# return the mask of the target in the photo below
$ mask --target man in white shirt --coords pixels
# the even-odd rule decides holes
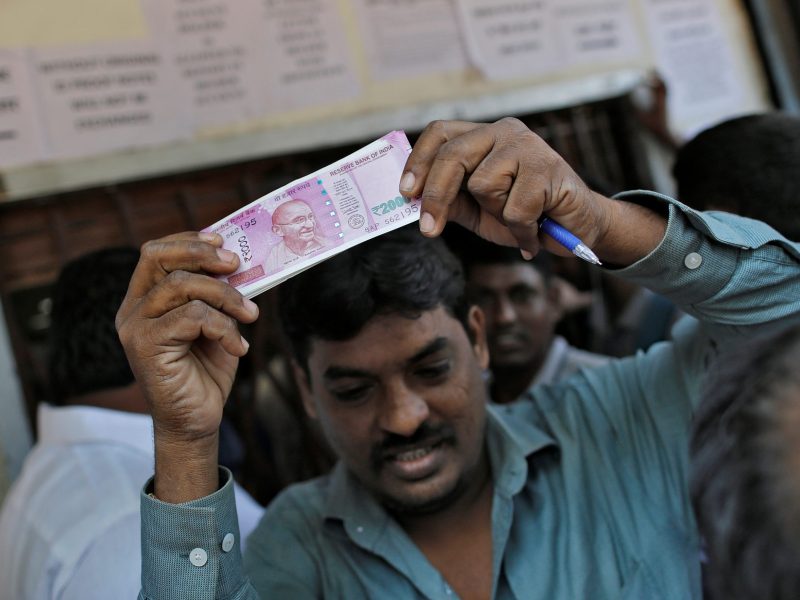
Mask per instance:
[[[134,380],[114,328],[114,318],[140,254],[135,249],[119,248],[95,252],[69,264],[62,273],[54,291],[50,376],[54,399],[60,406],[40,405],[38,413],[38,442],[30,453],[0,512],[0,590],[14,600],[77,599],[101,600],[135,598],[140,586],[140,483],[152,473],[154,465],[152,418],[146,413],[146,402],[138,385]],[[262,508],[243,490],[237,487],[236,496],[241,535],[244,540],[260,519]]]

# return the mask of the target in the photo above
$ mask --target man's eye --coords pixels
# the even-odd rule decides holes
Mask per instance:
[[[416,369],[415,373],[419,376],[425,379],[434,379],[439,378],[445,375],[450,371],[451,365],[450,360],[445,360],[432,365],[428,365]]]
[[[331,393],[336,399],[342,402],[357,402],[365,399],[371,390],[371,386],[358,386],[356,387],[339,389],[337,390],[332,390]]]
[[[538,295],[535,290],[527,289],[519,289],[511,292],[509,296],[512,302],[519,304],[530,302],[534,300]]]

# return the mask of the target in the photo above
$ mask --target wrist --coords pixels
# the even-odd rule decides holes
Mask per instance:
[[[219,438],[217,433],[199,438],[180,439],[155,431],[155,462],[154,495],[161,501],[171,503],[181,503],[191,501],[214,493],[219,488],[218,459]]]
[[[656,248],[665,235],[667,220],[665,216],[656,211],[641,205],[623,200],[604,199],[608,204],[603,223],[594,248],[595,252],[607,266],[626,267],[645,257]]]
[[[596,251],[606,245],[610,232],[613,228],[612,224],[615,218],[615,213],[617,209],[617,203],[616,201],[596,192],[589,191],[592,196],[590,206],[595,208],[594,238],[590,246]]]

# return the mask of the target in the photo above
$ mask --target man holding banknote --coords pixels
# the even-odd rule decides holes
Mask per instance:
[[[434,239],[452,219],[490,241],[519,247],[526,255],[545,250],[566,254],[553,240],[538,235],[537,221],[544,213],[577,235],[611,271],[670,297],[699,320],[678,325],[674,341],[555,385],[532,389],[519,403],[490,407],[481,373],[488,363],[482,311],[466,304],[460,266],[439,242],[405,229],[358,246],[284,283],[280,288],[282,319],[292,346],[296,375],[308,414],[317,419],[341,461],[329,476],[290,488],[275,500],[240,558],[230,473],[216,466],[217,430],[239,358],[248,351],[236,325],[256,320],[258,309],[233,288],[212,276],[234,272],[239,257],[220,249],[222,238],[213,234],[183,233],[147,244],[116,322],[133,370],[146,392],[154,418],[156,469],[142,496],[143,598],[477,598],[591,599],[699,598],[699,543],[686,488],[688,426],[706,365],[718,345],[742,343],[755,332],[800,321],[800,248],[768,227],[728,215],[705,215],[661,196],[634,192],[613,201],[589,190],[559,156],[518,120],[504,119],[490,125],[437,121],[424,130],[406,164],[400,187],[406,197],[422,196],[421,231]]]

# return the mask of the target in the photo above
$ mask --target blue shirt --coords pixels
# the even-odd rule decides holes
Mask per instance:
[[[698,536],[688,497],[688,440],[691,418],[708,362],[719,344],[741,343],[756,331],[800,320],[800,248],[761,223],[722,213],[699,213],[661,196],[650,196],[670,205],[666,237],[649,256],[617,273],[669,297],[697,319],[686,319],[675,326],[674,341],[658,343],[648,351],[575,376],[557,385],[535,387],[516,404],[488,407],[487,444],[494,482],[492,514],[494,597],[550,600],[601,599],[700,599]],[[380,504],[339,463],[329,476],[291,487],[275,500],[248,541],[248,552],[242,564],[237,546],[226,552],[221,542],[228,532],[238,538],[229,472],[220,474],[224,485],[215,494],[183,505],[168,505],[143,494],[143,599],[266,598],[456,598],[455,592]],[[192,563],[195,548],[208,556],[202,567]]]

